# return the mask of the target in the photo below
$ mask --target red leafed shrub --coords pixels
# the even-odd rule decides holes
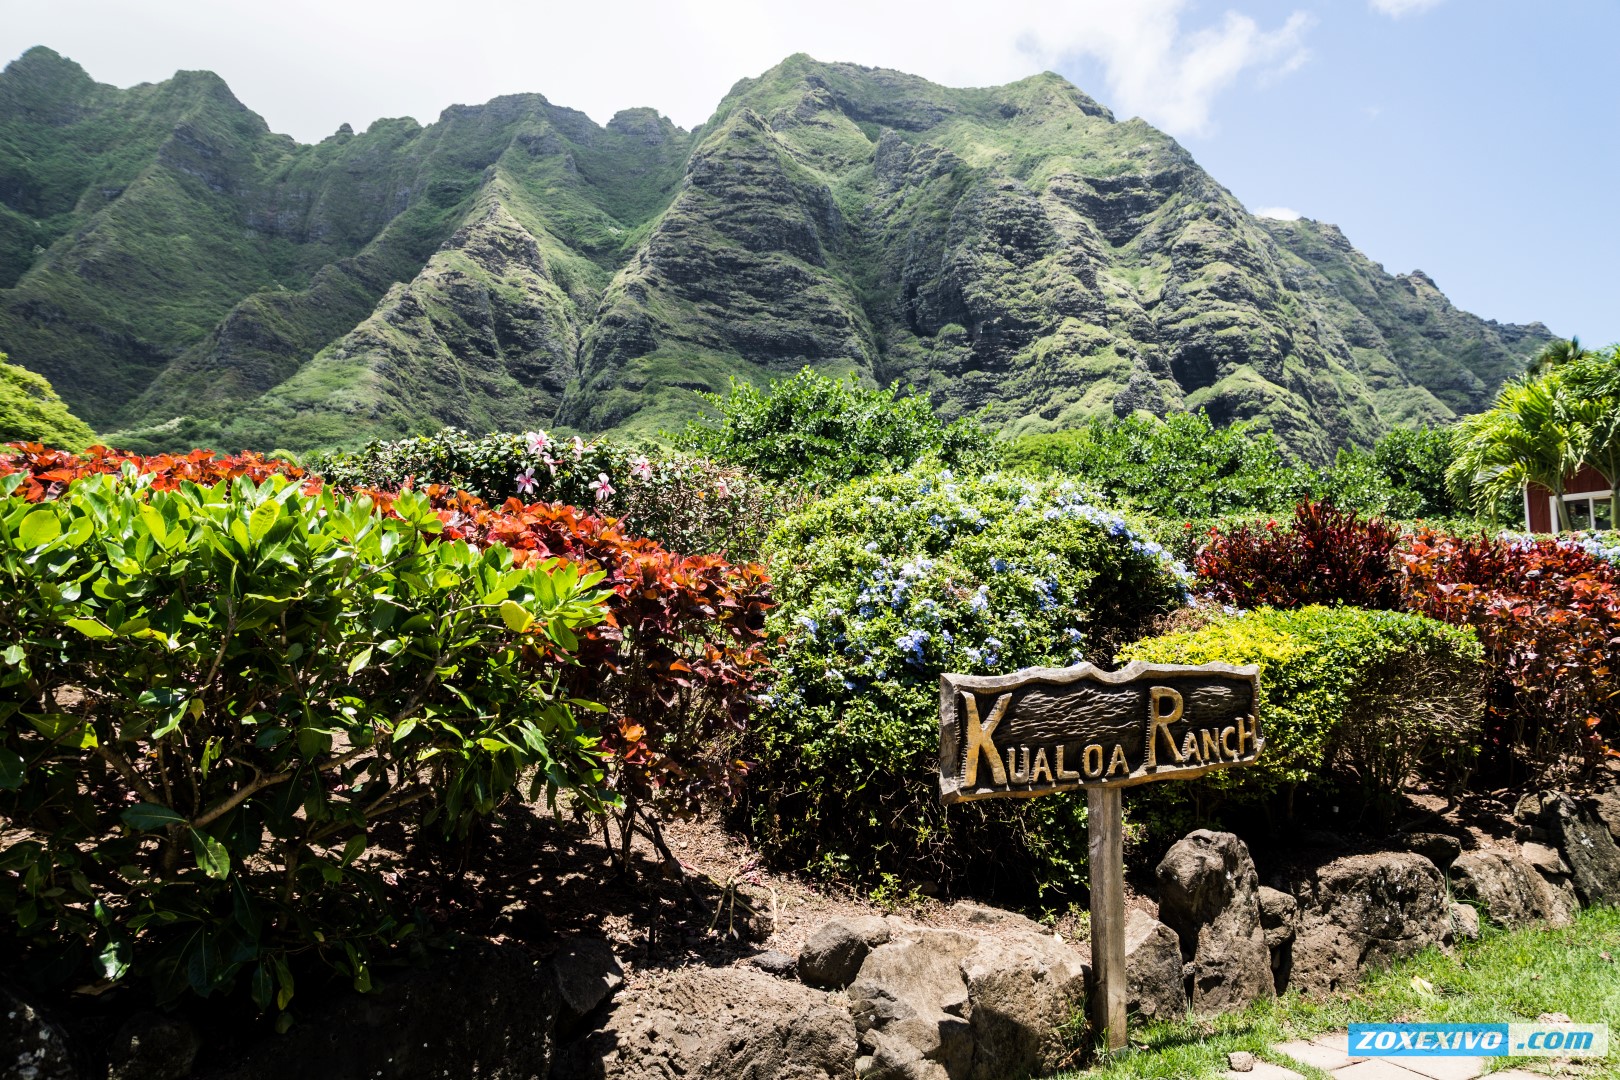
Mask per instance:
[[[1412,536],[1398,556],[1407,608],[1443,621],[1474,628],[1485,651],[1489,683],[1487,688],[1486,763],[1507,768],[1519,754],[1541,773],[1576,760],[1591,765],[1606,752],[1605,740],[1620,734],[1620,681],[1612,667],[1612,652],[1620,643],[1620,574],[1613,565],[1570,544],[1552,540],[1510,540],[1486,537],[1458,538],[1426,530]]]
[[[1242,525],[1225,533],[1212,529],[1209,540],[1195,559],[1195,570],[1214,600],[1247,608],[1264,605],[1279,608],[1338,603],[1373,609],[1388,609],[1400,607],[1399,581],[1392,556],[1400,540],[1400,530],[1378,518],[1362,519],[1355,512],[1340,510],[1329,504],[1308,502],[1297,505],[1291,527],[1280,527],[1273,521],[1261,526]]]
[[[654,818],[643,811],[657,807],[689,812],[704,796],[733,797],[746,770],[736,753],[767,664],[762,633],[770,592],[764,568],[757,564],[734,565],[715,555],[680,556],[653,541],[624,535],[616,522],[561,504],[524,504],[515,498],[494,509],[468,494],[432,486],[424,489],[440,508],[444,536],[481,544],[500,543],[532,561],[556,556],[601,568],[613,593],[607,622],[584,632],[577,655],[582,663],[564,678],[579,697],[607,703],[612,715],[603,739],[613,758],[614,782],[626,801],[622,821],[629,826],[640,822],[654,842],[662,845]]]
[[[207,449],[194,450],[185,455],[164,454],[145,457],[96,445],[87,449],[83,455],[50,448],[38,443],[12,443],[0,449],[0,478],[21,472],[28,475],[18,493],[29,502],[38,502],[58,495],[72,480],[85,475],[120,472],[126,465],[132,465],[138,473],[154,475],[153,487],[159,490],[173,490],[186,479],[205,486],[246,475],[257,484],[275,473],[294,479],[306,478],[306,472],[290,462],[268,459],[252,452],[222,457]],[[319,490],[320,479],[308,476],[305,489]]]

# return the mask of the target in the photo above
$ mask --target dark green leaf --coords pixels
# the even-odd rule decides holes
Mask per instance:
[[[138,831],[148,831],[186,822],[186,818],[168,807],[150,803],[139,803],[124,810],[120,816],[125,824]]]

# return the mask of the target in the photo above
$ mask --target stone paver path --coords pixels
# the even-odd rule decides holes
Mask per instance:
[[[1351,1057],[1347,1052],[1348,1036],[1346,1031],[1315,1038],[1279,1044],[1275,1050],[1301,1064],[1323,1070],[1338,1080],[1472,1080],[1482,1075],[1485,1059],[1477,1057],[1370,1058]],[[1227,1080],[1303,1080],[1300,1073],[1258,1060],[1250,1073],[1226,1072]],[[1546,1078],[1518,1069],[1490,1073],[1487,1080],[1546,1080]]]

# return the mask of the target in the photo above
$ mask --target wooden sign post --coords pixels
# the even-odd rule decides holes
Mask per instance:
[[[945,803],[995,797],[1028,797],[1083,788],[1087,791],[1091,906],[1091,945],[1095,987],[1089,1013],[1094,1032],[1103,1034],[1110,1052],[1126,1044],[1126,993],[1122,834],[1122,788],[1136,784],[1200,776],[1215,769],[1254,763],[1264,746],[1258,714],[1258,667],[1217,664],[1192,666],[1133,663],[1113,673],[1088,664],[1065,668],[1034,668],[1003,676],[941,675],[940,792]]]

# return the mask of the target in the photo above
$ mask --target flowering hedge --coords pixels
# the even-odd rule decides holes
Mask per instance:
[[[1086,657],[1107,663],[1117,645],[1140,634],[1155,615],[1182,604],[1189,575],[1122,518],[1096,507],[1072,484],[1003,478],[958,480],[949,472],[919,471],[860,480],[783,523],[768,543],[779,607],[769,629],[780,638],[778,675],[750,739],[762,773],[749,787],[751,822],[762,843],[787,858],[838,875],[861,877],[885,868],[937,883],[971,879],[974,887],[1072,885],[1082,878],[1083,845],[1075,842],[1083,800],[1019,800],[1018,806],[939,806],[936,792],[939,673],[996,673],[1033,665],[1064,665]]]
[[[627,530],[684,553],[724,552],[736,560],[755,557],[760,540],[794,500],[740,468],[697,457],[645,451],[614,439],[555,439],[542,431],[475,436],[449,427],[438,434],[370,444],[359,450],[313,455],[308,466],[339,488],[389,490],[430,484],[467,492],[496,505],[514,496],[528,503],[544,501],[584,507],[604,516],[622,519]]]

